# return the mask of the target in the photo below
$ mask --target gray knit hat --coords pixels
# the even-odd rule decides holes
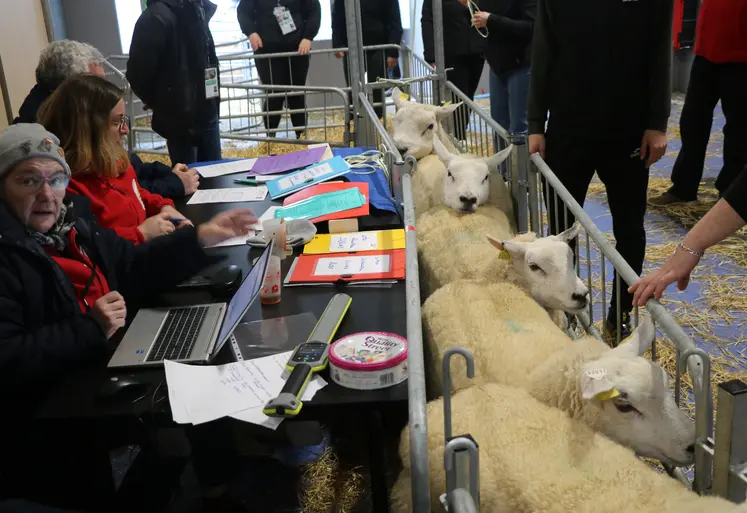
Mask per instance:
[[[64,156],[64,151],[59,145],[59,139],[53,134],[49,132],[40,124],[19,123],[11,126],[0,134],[0,178],[2,178],[18,164],[26,160],[37,158],[42,158],[54,160],[61,164],[67,175],[72,174]]]

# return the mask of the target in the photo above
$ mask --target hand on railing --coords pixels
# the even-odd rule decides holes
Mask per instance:
[[[340,58],[344,57],[344,52],[335,52],[335,57],[339,59]]]
[[[311,49],[311,40],[307,39],[302,39],[299,45],[298,50],[298,54],[303,55],[305,55],[309,53]]]
[[[528,139],[528,143],[529,147],[528,149],[529,155],[539,153],[541,158],[545,159],[545,138],[544,134],[531,134]]]
[[[261,38],[257,32],[253,33],[248,36],[251,47],[253,51],[256,51],[264,46]]]
[[[654,272],[644,276],[636,282],[629,288],[629,292],[634,294],[633,299],[634,306],[645,306],[647,300],[653,295],[655,299],[659,300],[667,287],[672,283],[677,282],[678,289],[682,291],[686,289],[690,280],[690,274],[701,258],[678,247],[661,268]]]

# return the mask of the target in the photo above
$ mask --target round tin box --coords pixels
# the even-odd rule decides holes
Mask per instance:
[[[330,375],[333,381],[344,387],[361,390],[373,390],[389,387],[403,382],[408,377],[407,364],[407,339],[393,333],[377,332],[363,332],[344,337],[333,343],[329,350]]]

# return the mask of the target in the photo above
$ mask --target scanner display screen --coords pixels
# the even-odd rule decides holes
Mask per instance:
[[[327,344],[319,342],[312,342],[303,344],[297,348],[292,357],[292,362],[297,363],[308,363],[320,361],[324,355],[324,351],[327,346]]]

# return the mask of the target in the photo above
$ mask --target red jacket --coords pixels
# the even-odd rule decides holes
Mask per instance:
[[[113,229],[118,235],[136,244],[144,242],[144,237],[138,228],[147,218],[159,213],[163,206],[167,205],[174,206],[173,201],[156,194],[152,194],[140,186],[132,165],[128,165],[126,171],[117,178],[104,178],[91,174],[78,175],[69,182],[68,191],[73,193],[87,196],[91,201],[93,211],[99,224],[105,227]]]
[[[695,54],[716,63],[747,62],[747,0],[703,0],[699,12],[696,31]]]
[[[110,292],[107,280],[100,267],[94,268],[90,259],[83,248],[79,247],[76,240],[77,233],[74,228],[68,234],[69,242],[67,250],[62,254],[51,248],[45,247],[46,251],[59,266],[72,283],[82,313],[86,313],[100,297]]]

